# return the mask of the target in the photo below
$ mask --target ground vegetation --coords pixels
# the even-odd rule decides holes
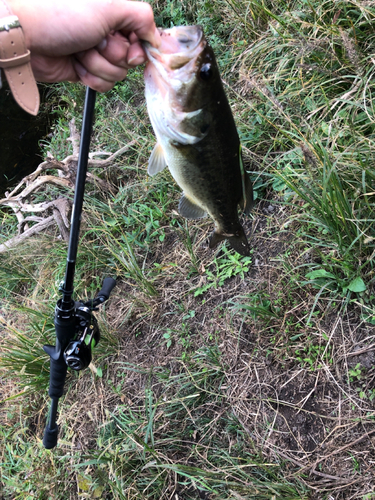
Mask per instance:
[[[167,170],[152,178],[147,176],[147,161],[155,141],[145,105],[142,68],[133,71],[109,93],[98,96],[91,149],[100,161],[127,146],[113,161],[90,166],[93,181],[87,184],[75,283],[76,296],[84,300],[98,291],[104,276],[116,277],[117,285],[110,300],[97,315],[102,335],[89,371],[69,375],[59,414],[61,437],[57,450],[45,451],[41,442],[48,405],[49,360],[41,346],[54,341],[53,312],[64,273],[67,245],[57,223],[22,242],[0,256],[0,365],[1,369],[0,478],[3,499],[91,499],[370,500],[375,498],[375,306],[374,267],[375,245],[375,106],[375,1],[354,0],[303,0],[272,2],[265,0],[162,0],[152,2],[158,26],[201,24],[215,52],[242,143],[245,167],[253,180],[256,203],[252,214],[241,219],[251,243],[251,257],[241,257],[224,244],[213,250],[207,248],[212,220],[186,221],[177,214],[179,190]],[[79,131],[85,90],[77,84],[61,84],[50,88],[56,119],[52,136],[42,145],[45,157],[61,163],[73,153],[69,124],[73,118]],[[71,201],[73,186],[45,184],[31,193],[33,204],[64,198]],[[1,208],[1,244],[16,236],[18,220],[10,205]]]

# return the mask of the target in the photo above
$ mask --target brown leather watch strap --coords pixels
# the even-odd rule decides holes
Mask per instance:
[[[31,67],[30,60],[30,53],[27,49],[21,26],[17,17],[13,15],[4,0],[0,0],[0,66],[4,71],[14,98],[21,107],[30,114],[35,115],[38,113],[39,105],[39,93]]]

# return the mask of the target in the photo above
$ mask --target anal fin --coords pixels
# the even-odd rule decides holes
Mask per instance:
[[[220,242],[225,240],[226,238],[227,237],[219,233],[214,230],[211,235],[209,239],[209,248],[215,248]]]
[[[197,219],[205,217],[208,213],[198,205],[193,202],[183,193],[180,199],[178,210],[181,215],[186,218],[191,219]]]

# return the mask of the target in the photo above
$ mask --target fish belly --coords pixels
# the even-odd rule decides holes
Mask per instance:
[[[216,230],[224,232],[231,229],[232,221],[238,222],[237,208],[241,194],[238,189],[228,189],[228,186],[233,186],[234,182],[230,179],[232,172],[225,174],[219,170],[220,161],[212,155],[202,154],[202,149],[195,146],[178,147],[168,144],[166,151],[166,160],[171,174],[189,200],[207,212],[214,219]]]

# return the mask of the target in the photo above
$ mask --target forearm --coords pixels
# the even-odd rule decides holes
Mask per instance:
[[[18,18],[23,29],[27,46],[31,52],[35,52],[39,54],[59,56],[74,53],[80,50],[84,50],[97,44],[106,36],[106,25],[100,12],[106,2],[95,0],[40,0],[36,1],[24,0],[6,0],[6,2]]]

